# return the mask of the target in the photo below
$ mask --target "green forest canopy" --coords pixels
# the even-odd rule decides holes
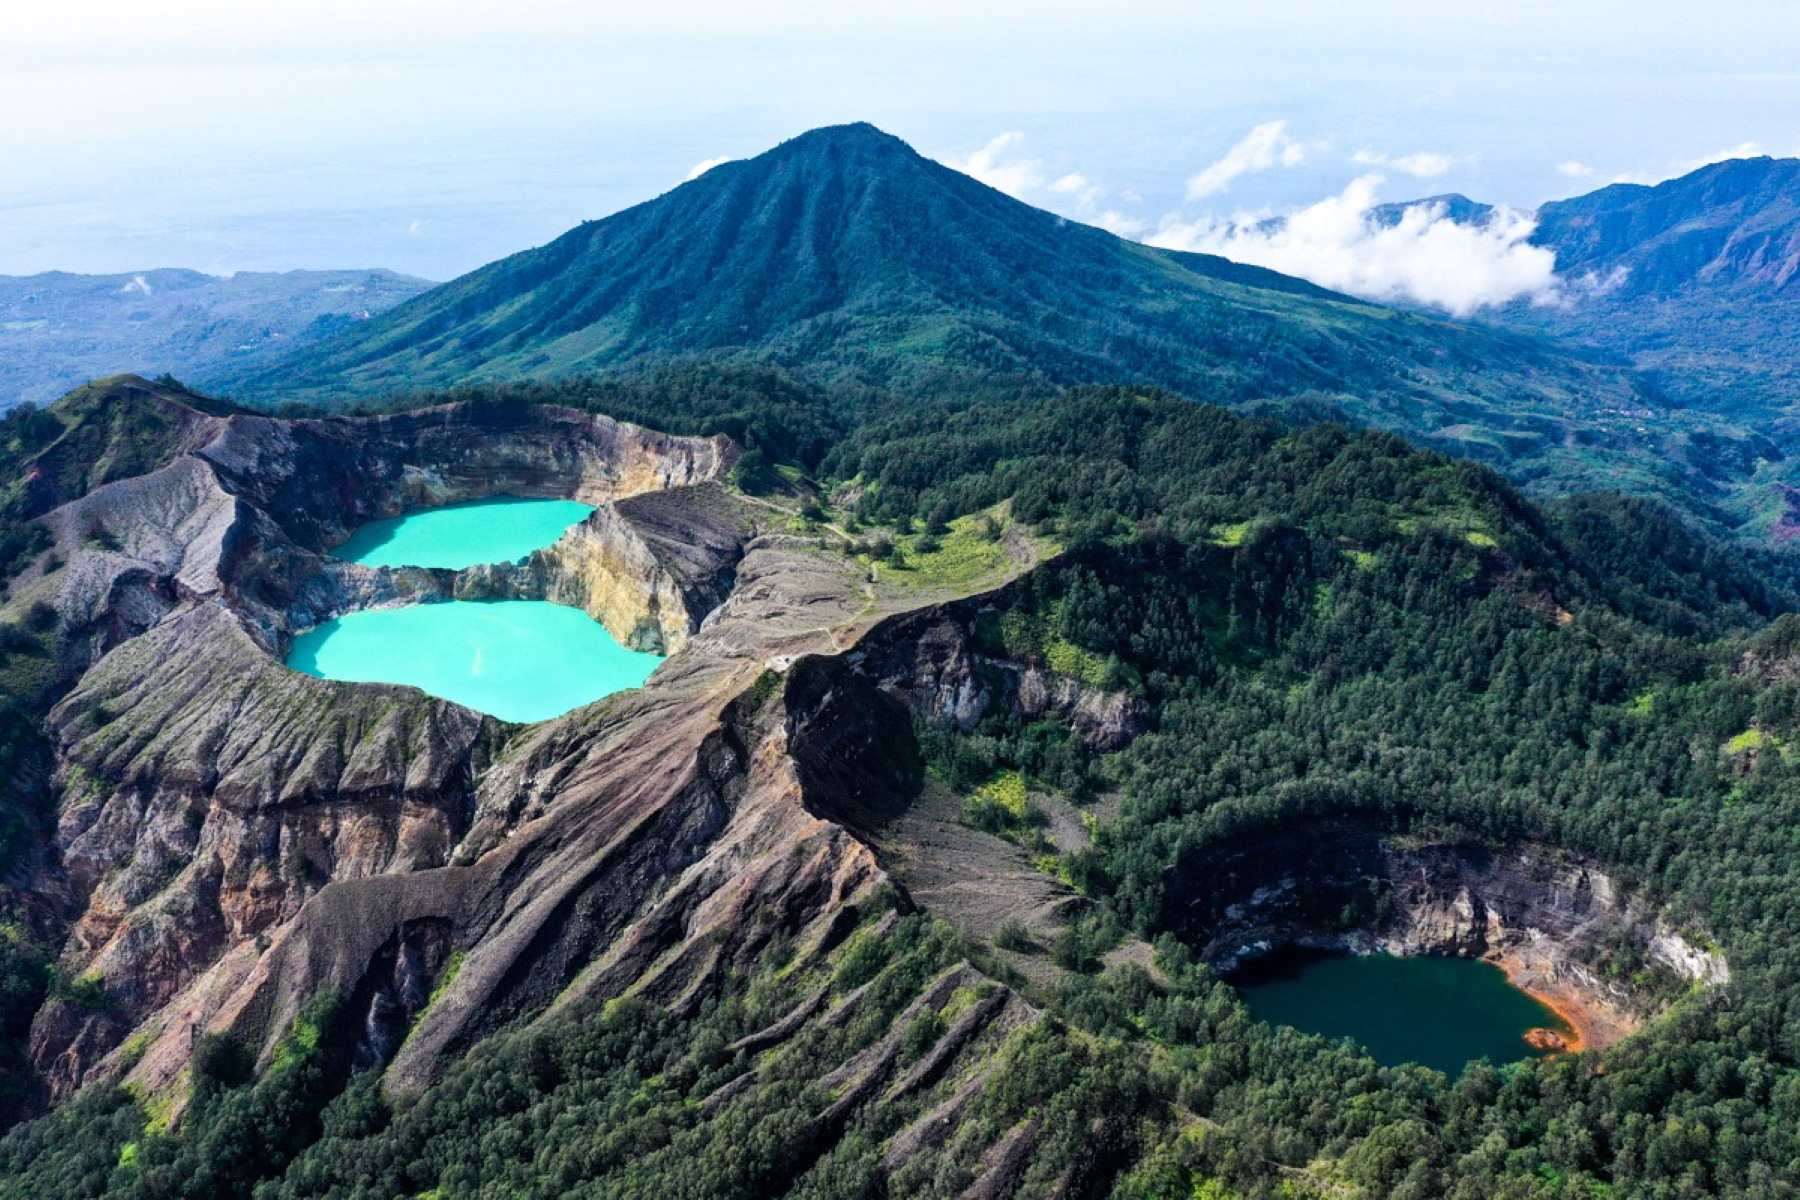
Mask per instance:
[[[1787,744],[1800,736],[1800,636],[1791,569],[1779,558],[1723,552],[1651,503],[1594,496],[1535,508],[1490,470],[1411,449],[1397,438],[1324,426],[1292,431],[1154,394],[1114,389],[982,396],[889,416],[770,373],[695,366],[624,381],[485,390],[471,398],[499,422],[519,403],[569,402],[685,432],[727,432],[850,493],[859,521],[902,526],[1011,499],[1015,518],[1047,525],[1068,549],[1020,591],[1020,603],[1082,649],[1117,662],[1151,707],[1153,729],[1116,755],[1094,758],[1057,731],[995,719],[969,736],[928,739],[940,768],[1017,769],[1078,796],[1116,788],[1123,804],[1066,871],[1099,905],[1091,936],[1122,928],[1159,940],[1164,985],[1133,967],[1076,976],[1051,1001],[1056,1023],[1008,1052],[1009,1087],[992,1096],[994,1124],[1040,1108],[1054,1124],[1031,1178],[1048,1186],[1099,1127],[1119,1144],[1103,1187],[1115,1196],[1292,1194],[1333,1179],[1385,1197],[1788,1196],[1800,1174],[1800,789]],[[806,1058],[796,1058],[789,1083],[706,1122],[694,1110],[727,1063],[726,1043],[767,1016],[739,989],[689,1023],[631,1004],[500,1037],[411,1108],[395,1109],[337,1064],[306,1058],[252,1082],[224,1072],[177,1135],[149,1134],[132,1098],[103,1089],[0,1140],[0,1177],[26,1181],[33,1196],[231,1194],[264,1179],[264,1196],[481,1194],[949,1196],[968,1179],[953,1147],[897,1180],[877,1171],[882,1115],[795,1176],[784,1165],[809,1136]],[[1734,968],[1729,988],[1681,997],[1670,1014],[1603,1056],[1470,1069],[1457,1081],[1418,1068],[1382,1069],[1351,1049],[1261,1026],[1167,934],[1166,888],[1199,850],[1277,826],[1345,817],[1499,844],[1529,839],[1590,857],[1651,896],[1677,925],[1715,940]],[[887,950],[895,994],[962,950],[937,923],[913,917]],[[1753,729],[1762,752],[1736,752]]]

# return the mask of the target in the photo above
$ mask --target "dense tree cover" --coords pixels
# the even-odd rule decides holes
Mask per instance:
[[[139,1200],[194,1200],[247,1194],[257,1181],[280,1172],[299,1151],[334,1133],[335,1126],[320,1113],[345,1087],[355,1030],[344,1026],[345,1005],[327,993],[309,1003],[279,1045],[268,1069],[253,1081],[245,1049],[222,1037],[204,1039],[193,1057],[192,1087],[178,1136],[168,1130],[168,1114],[147,1113],[129,1092],[112,1086],[92,1088],[47,1117],[20,1127],[0,1141],[0,1178],[14,1195],[44,1197],[124,1196]],[[340,1113],[354,1101],[339,1102]]]
[[[1454,1175],[1520,1194],[1573,1180],[1641,1195],[1749,1191],[1800,1177],[1793,1132],[1761,1111],[1800,1096],[1800,842],[1800,778],[1787,748],[1800,726],[1792,618],[1753,633],[1760,618],[1789,604],[1785,579],[1760,573],[1641,503],[1599,498],[1571,502],[1547,520],[1484,472],[1427,458],[1381,439],[1323,428],[1282,434],[1201,410],[1172,413],[1114,394],[1017,411],[1010,422],[992,410],[885,422],[860,429],[825,464],[865,484],[861,504],[873,518],[1016,496],[1016,512],[1055,520],[1073,549],[1035,578],[1025,600],[1073,643],[1136,667],[1157,716],[1157,728],[1105,763],[1074,767],[1123,792],[1121,813],[1067,870],[1126,925],[1152,935],[1175,919],[1169,893],[1201,886],[1189,869],[1207,847],[1274,828],[1351,815],[1395,829],[1445,830],[1497,844],[1531,839],[1592,856],[1655,897],[1675,921],[1718,938],[1737,976],[1725,993],[1696,998],[1608,1057],[1604,1076],[1558,1066],[1513,1068],[1516,1078],[1581,1080],[1577,1114],[1535,1111],[1494,1154],[1450,1137],[1434,1116],[1429,1139]],[[1281,1102],[1281,1089],[1245,1098],[1259,1118],[1241,1136],[1292,1167],[1332,1148],[1303,1134],[1304,1090]],[[1043,770],[1042,730],[993,723],[978,734],[993,762]],[[1540,1156],[1546,1139],[1576,1137],[1582,1154],[1517,1170],[1521,1133]],[[1405,1191],[1410,1167],[1402,1154],[1383,1186]],[[1694,633],[1739,630],[1714,643]]]
[[[993,720],[970,736],[923,730],[926,756],[959,786],[1011,768],[1075,794],[1119,793],[1092,846],[1061,866],[1098,907],[1053,957],[1075,974],[1043,1001],[1052,1019],[1004,1049],[965,1139],[927,1151],[891,1175],[879,1168],[883,1143],[916,1109],[871,1107],[828,1143],[814,1126],[820,1071],[884,1032],[929,975],[973,949],[918,915],[888,937],[853,943],[832,966],[838,991],[876,981],[867,1021],[816,1034],[763,1065],[765,1083],[709,1113],[701,1104],[748,1065],[725,1048],[805,990],[776,957],[686,1021],[633,1001],[498,1035],[414,1103],[385,1101],[369,1078],[346,1086],[323,1064],[315,1087],[291,1066],[233,1086],[226,1070],[175,1133],[148,1132],[132,1098],[100,1091],[0,1140],[0,1174],[43,1196],[180,1195],[188,1172],[218,1193],[273,1197],[425,1195],[955,1196],[974,1178],[979,1150],[1031,1113],[1047,1122],[1022,1194],[1045,1194],[1066,1176],[1080,1193],[1123,1197],[1351,1194],[1423,1198],[1785,1196],[1800,1178],[1800,926],[1800,618],[1766,619],[1792,603],[1785,565],[1729,556],[1647,505],[1597,497],[1539,511],[1488,470],[1418,452],[1387,435],[1276,427],[1165,397],[1115,390],[986,397],[890,416],[764,377],[775,398],[715,401],[679,375],[597,389],[500,389],[477,397],[502,422],[514,404],[552,400],[650,420],[697,432],[728,419],[769,459],[803,463],[865,522],[927,525],[1011,499],[1013,516],[1052,531],[1067,551],[1011,593],[1037,644],[1068,644],[1149,703],[1153,728],[1119,753],[1096,759],[1057,726]],[[1731,959],[1730,987],[1681,997],[1669,1014],[1603,1055],[1469,1069],[1456,1081],[1420,1068],[1383,1069],[1351,1048],[1262,1025],[1182,947],[1179,911],[1206,851],[1236,839],[1330,818],[1500,843],[1540,841],[1597,859]],[[1121,929],[1158,939],[1160,973],[1097,969],[1097,952]],[[1641,987],[1641,963],[1621,954],[1598,965]]]

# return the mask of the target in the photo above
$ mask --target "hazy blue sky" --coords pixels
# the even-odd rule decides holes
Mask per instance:
[[[443,279],[675,186],[702,160],[749,155],[812,126],[864,118],[1043,205],[1175,244],[1214,245],[1213,223],[1239,212],[1282,211],[1344,194],[1353,181],[1381,200],[1453,190],[1526,207],[1626,176],[1653,180],[1728,151],[1800,152],[1800,4],[1712,0],[1698,26],[1692,3],[1518,0],[1493,7],[1396,2],[1267,4],[909,3],[877,16],[849,4],[635,4],[350,0],[249,4],[236,0],[71,0],[9,7],[0,49],[0,273],[186,266],[215,270],[382,265]]]

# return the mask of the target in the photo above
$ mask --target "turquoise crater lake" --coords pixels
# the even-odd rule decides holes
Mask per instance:
[[[641,686],[662,660],[659,656],[625,649],[580,609],[541,601],[452,601],[348,614],[297,635],[287,657],[287,666],[317,677],[341,681],[404,684],[505,720],[524,723],[550,719],[617,691]]]
[[[371,567],[415,566],[460,569],[487,563],[513,562],[557,540],[563,532],[595,511],[593,506],[571,500],[522,498],[501,496],[414,512],[362,525],[332,553],[335,557]]]
[[[1455,1077],[1471,1061],[1484,1058],[1500,1064],[1542,1055],[1524,1040],[1529,1029],[1567,1029],[1555,1012],[1530,995],[1513,987],[1499,968],[1478,960],[1447,957],[1352,956],[1288,949],[1252,962],[1232,978],[1256,1018],[1333,1038],[1351,1038],[1383,1065],[1419,1063]]]
[[[543,600],[439,602],[347,614],[296,635],[286,658],[288,667],[317,677],[339,681],[407,685],[505,720],[524,723],[550,719],[615,692],[641,686],[662,660],[659,656],[626,649],[582,610]],[[370,566],[413,566],[461,569],[479,564],[513,562],[551,543],[593,511],[593,506],[569,500],[524,499],[503,496],[416,512],[361,526],[334,553],[338,558]]]

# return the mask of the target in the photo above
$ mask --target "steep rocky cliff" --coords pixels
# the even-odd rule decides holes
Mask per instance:
[[[475,783],[509,736],[501,723],[406,688],[331,684],[286,670],[276,656],[289,634],[329,612],[450,595],[460,583],[450,572],[370,570],[324,558],[322,551],[368,517],[496,491],[580,496],[601,504],[600,544],[649,545],[611,502],[652,489],[691,486],[722,475],[736,452],[723,440],[668,438],[590,415],[543,408],[498,422],[455,408],[364,420],[299,421],[192,413],[159,392],[132,384],[108,403],[140,408],[174,434],[146,472],[106,481],[42,516],[57,549],[16,586],[12,607],[47,601],[57,613],[59,662],[73,685],[49,716],[60,796],[54,853],[33,888],[58,899],[70,922],[60,970],[97,987],[101,1002],[53,999],[38,1016],[31,1051],[59,1096],[88,1079],[95,1064],[148,1016],[177,1025],[166,1007],[223,962],[253,961],[316,894],[333,883],[442,866],[475,818]],[[684,635],[715,602],[705,581],[681,576],[695,590],[693,612],[669,573],[646,554],[624,564],[612,592],[670,600],[670,625]],[[712,552],[734,555],[751,531],[727,519],[728,502],[716,494]],[[554,568],[538,575],[540,591],[563,585]]]
[[[737,499],[717,482],[736,456],[725,441],[669,438],[588,415],[541,408],[502,419],[451,407],[387,418],[291,422],[243,415],[194,421],[204,431],[145,473],[107,482],[43,515],[66,561],[27,577],[12,603],[49,599],[58,611],[69,690],[49,715],[60,801],[53,858],[39,884],[69,915],[61,971],[89,988],[46,1004],[32,1031],[31,1052],[58,1097],[96,1079],[122,1079],[178,1116],[190,1057],[202,1034],[227,1031],[265,1058],[309,998],[334,991],[361,1012],[358,1062],[387,1066],[389,1089],[418,1090],[487,1033],[591,999],[641,993],[688,1012],[777,943],[818,959],[847,937],[889,875],[846,813],[864,804],[902,808],[919,786],[907,706],[931,716],[951,692],[964,719],[989,703],[1069,716],[1088,711],[1099,744],[1130,736],[1130,705],[972,649],[978,607],[935,588],[874,583],[833,536],[766,531],[787,518]],[[672,655],[647,685],[533,727],[513,727],[403,687],[333,683],[287,671],[278,657],[292,633],[331,616],[373,606],[505,595],[579,604],[626,641]],[[599,506],[589,519],[526,560],[459,571],[362,567],[325,552],[364,519],[492,492],[577,496]],[[1028,1012],[1003,998],[980,1011],[1010,1027]],[[983,587],[996,587],[1032,564],[1026,550]],[[877,671],[840,656],[865,641]],[[867,1063],[850,1074],[876,1082],[888,1068]]]
[[[747,530],[742,508],[714,483],[648,493],[605,504],[551,546],[535,552],[521,563],[477,567],[459,575],[452,588],[457,598],[543,598],[583,609],[623,644],[635,649],[669,655],[683,648],[705,615],[719,608],[732,589]]]
[[[1397,836],[1363,823],[1330,822],[1292,828],[1198,854],[1179,872],[1167,900],[1165,919],[1188,936],[1215,967],[1224,972],[1281,946],[1297,945],[1357,953],[1432,954],[1487,958],[1502,965],[1517,985],[1576,1009],[1589,1043],[1603,1044],[1635,1029],[1657,1004],[1660,991],[1635,988],[1604,969],[1627,953],[1682,983],[1713,987],[1730,979],[1725,960],[1665,923],[1653,909],[1593,863],[1539,844],[1497,848],[1449,840]]]

